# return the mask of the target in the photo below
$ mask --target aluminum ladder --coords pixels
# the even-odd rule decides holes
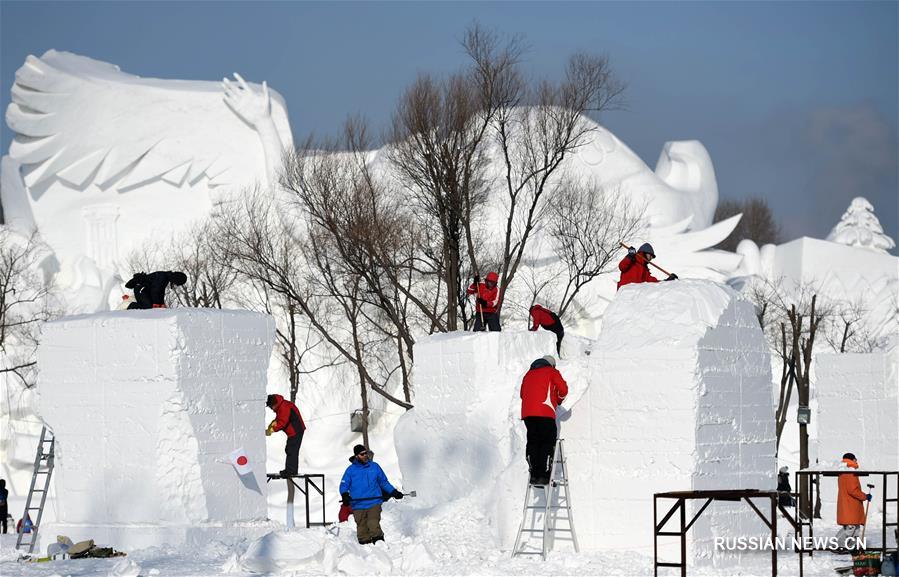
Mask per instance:
[[[563,439],[559,439],[556,444],[551,466],[550,483],[546,485],[527,485],[521,522],[512,552],[513,557],[520,555],[540,555],[544,561],[548,552],[552,547],[557,535],[561,533],[569,533],[575,552],[580,552],[572,515],[566,460],[564,454]],[[521,538],[526,534],[541,534],[541,550],[526,550],[527,542]],[[560,522],[567,523],[567,528],[556,526]],[[541,505],[539,497],[543,497]]]
[[[50,481],[54,465],[55,438],[50,430],[45,425],[42,429],[40,440],[37,447],[32,480],[28,494],[24,513],[22,517],[22,531],[17,534],[16,549],[27,547],[27,552],[32,553],[37,540],[37,535],[41,522],[42,515],[50,485]],[[32,528],[30,533],[24,533],[25,519],[32,519]],[[39,494],[39,507],[32,506]],[[36,511],[36,516],[29,515]]]

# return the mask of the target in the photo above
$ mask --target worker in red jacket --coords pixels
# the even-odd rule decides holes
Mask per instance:
[[[473,283],[467,288],[467,295],[477,294],[474,326],[473,331],[484,331],[485,327],[491,331],[499,332],[501,329],[498,312],[497,313],[498,305],[499,291],[497,286],[498,278],[497,273],[491,271],[487,275],[484,283],[480,283],[480,277],[475,275]]]
[[[556,362],[554,356],[548,355],[534,361],[531,365],[522,382],[520,394],[522,401],[521,417],[525,424],[527,431],[526,458],[529,465],[531,484],[546,485],[550,482],[552,461],[557,437],[556,409],[564,400],[568,393],[568,387],[560,372],[555,368]]]
[[[619,290],[624,285],[634,283],[655,282],[659,282],[649,271],[648,263],[656,257],[652,246],[648,243],[644,243],[639,249],[629,248],[626,256],[619,264],[619,269],[621,273],[620,279],[617,286]],[[679,278],[674,274],[671,274],[664,280],[669,281]]]
[[[863,504],[872,499],[872,495],[864,493],[861,488],[858,476],[848,471],[857,470],[859,466],[854,453],[844,453],[840,467],[848,472],[838,475],[837,523],[842,527],[837,534],[838,548],[853,550],[858,548],[857,540],[861,528],[866,522],[865,510]]]
[[[287,436],[285,451],[286,455],[285,469],[279,472],[281,476],[292,476],[298,474],[298,455],[306,426],[296,405],[277,394],[267,395],[266,405],[275,412],[276,417],[269,425],[266,431],[266,437],[277,431],[283,431]]]
[[[554,333],[557,338],[557,354],[561,355],[560,350],[561,343],[564,336],[564,328],[558,315],[555,313],[538,304],[534,304],[530,309],[530,316],[532,321],[532,325],[528,330],[535,331],[540,327]]]

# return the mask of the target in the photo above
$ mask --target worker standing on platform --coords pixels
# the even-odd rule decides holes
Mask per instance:
[[[552,463],[558,431],[556,420],[556,407],[564,401],[568,393],[568,385],[556,367],[556,359],[548,354],[532,363],[521,384],[520,396],[522,400],[521,417],[525,423],[527,431],[526,458],[530,468],[530,484],[547,485],[550,481]]]
[[[351,506],[353,516],[357,525],[357,539],[360,544],[373,544],[379,541],[384,541],[384,534],[380,526],[381,508],[386,496],[402,499],[404,494],[391,485],[381,467],[372,460],[373,454],[364,445],[358,444],[354,447],[350,463],[341,480],[339,488],[343,505]]]
[[[267,396],[266,405],[275,412],[276,417],[269,425],[266,431],[266,436],[270,436],[272,433],[283,430],[287,437],[285,449],[286,456],[285,469],[279,472],[283,476],[292,476],[298,474],[298,456],[306,426],[296,405],[277,394]]]
[[[837,534],[838,547],[848,549],[855,549],[860,529],[866,523],[866,518],[863,503],[872,499],[872,495],[864,493],[861,488],[858,476],[849,472],[838,475],[837,523],[842,527]],[[853,453],[844,453],[842,460],[841,468],[848,470],[858,469],[858,463]]]

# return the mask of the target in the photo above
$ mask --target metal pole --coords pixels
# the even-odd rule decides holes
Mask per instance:
[[[771,525],[772,547],[771,555],[772,567],[772,577],[777,577],[777,498],[776,494],[772,494],[770,499],[771,509]]]
[[[681,549],[681,557],[682,561],[681,568],[681,577],[687,577],[687,561],[686,538],[686,524],[685,499],[681,498],[679,502],[681,509],[680,513]]]

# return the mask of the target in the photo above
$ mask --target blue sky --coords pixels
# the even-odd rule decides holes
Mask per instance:
[[[534,76],[554,76],[571,53],[580,49],[608,54],[619,75],[627,84],[627,110],[607,114],[601,120],[653,167],[665,140],[698,139],[710,150],[723,199],[759,196],[768,200],[789,237],[826,235],[855,195],[871,199],[888,234],[899,238],[899,186],[897,182],[897,92],[899,61],[897,2],[415,2],[252,2],[139,3],[135,2],[18,2],[3,0],[0,4],[0,91],[5,109],[16,70],[28,54],[39,55],[52,47],[115,63],[129,73],[154,77],[216,80],[235,71],[254,81],[268,80],[287,100],[295,140],[300,141],[311,131],[323,136],[337,131],[348,114],[363,114],[376,128],[386,125],[400,92],[421,70],[439,74],[455,70],[465,62],[457,40],[474,19],[504,35],[523,34],[530,47],[525,67]],[[4,123],[1,148],[6,152],[12,135]]]

